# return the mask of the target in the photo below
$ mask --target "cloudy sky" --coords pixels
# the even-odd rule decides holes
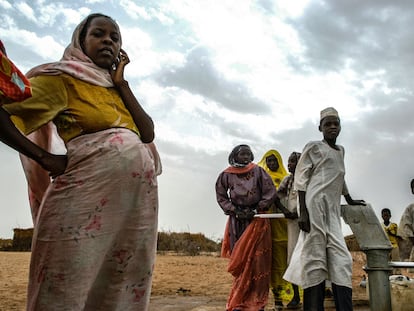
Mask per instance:
[[[351,195],[356,199],[364,199],[372,205],[379,217],[381,209],[387,207],[392,210],[394,222],[398,222],[405,207],[414,200],[409,188],[409,182],[414,176],[414,102],[414,77],[410,70],[414,64],[414,3],[410,0],[342,0],[330,1],[284,0],[274,1],[224,0],[220,1],[200,0],[131,1],[127,0],[54,1],[42,0],[0,0],[0,39],[4,42],[10,58],[25,72],[35,65],[60,59],[76,25],[89,13],[100,12],[111,16],[120,23],[124,46],[132,61],[126,68],[126,76],[140,102],[154,119],[156,126],[156,141],[163,163],[163,173],[159,179],[160,212],[158,229],[167,231],[203,233],[214,239],[221,239],[226,219],[215,200],[214,184],[218,175],[227,165],[227,155],[236,144],[245,143],[251,145],[257,162],[268,149],[276,149],[281,153],[286,167],[287,158],[292,151],[300,151],[308,141],[322,139],[317,128],[320,110],[328,106],[335,106],[341,115],[342,132],[338,140],[346,149],[346,178]],[[26,185],[17,153],[0,143],[0,237],[12,237],[14,227],[32,227],[26,192]],[[343,233],[350,233],[346,225]]]

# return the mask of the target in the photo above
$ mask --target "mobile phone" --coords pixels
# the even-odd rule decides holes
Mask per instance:
[[[117,57],[112,65],[112,69],[115,70],[116,70],[117,67],[120,61],[120,55],[117,56],[119,57]]]

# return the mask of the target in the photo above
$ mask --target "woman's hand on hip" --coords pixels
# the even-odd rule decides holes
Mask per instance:
[[[49,175],[53,178],[54,178],[64,173],[66,169],[67,165],[67,155],[59,155],[49,154],[43,158],[42,161],[41,165],[45,170],[49,171]]]

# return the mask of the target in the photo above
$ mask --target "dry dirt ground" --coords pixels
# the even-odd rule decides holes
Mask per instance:
[[[149,311],[224,311],[227,295],[230,289],[232,278],[226,271],[227,260],[219,257],[215,254],[210,254],[198,256],[182,256],[170,254],[159,254],[156,261],[153,284],[151,303]],[[0,311],[23,311],[25,306],[28,271],[30,252],[0,252]],[[362,268],[365,263],[365,255],[360,252],[353,252],[354,264],[354,287],[353,291],[354,305],[359,305],[354,310],[369,310],[365,289],[359,287],[359,282],[365,273]],[[269,299],[269,304],[266,310],[273,310],[272,299]],[[328,306],[331,301],[327,301]]]

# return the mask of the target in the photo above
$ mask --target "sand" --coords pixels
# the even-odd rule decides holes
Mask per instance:
[[[231,286],[232,278],[226,271],[227,260],[219,257],[215,254],[209,254],[198,256],[179,256],[175,254],[159,254],[156,261],[152,291],[150,311],[224,311],[226,298]],[[0,252],[0,311],[23,311],[25,307],[26,293],[30,253],[26,252]],[[359,287],[359,282],[365,273],[362,268],[365,263],[365,255],[360,252],[353,252],[354,264],[354,300],[367,301],[366,289]],[[266,310],[271,310],[272,305],[271,300]]]

